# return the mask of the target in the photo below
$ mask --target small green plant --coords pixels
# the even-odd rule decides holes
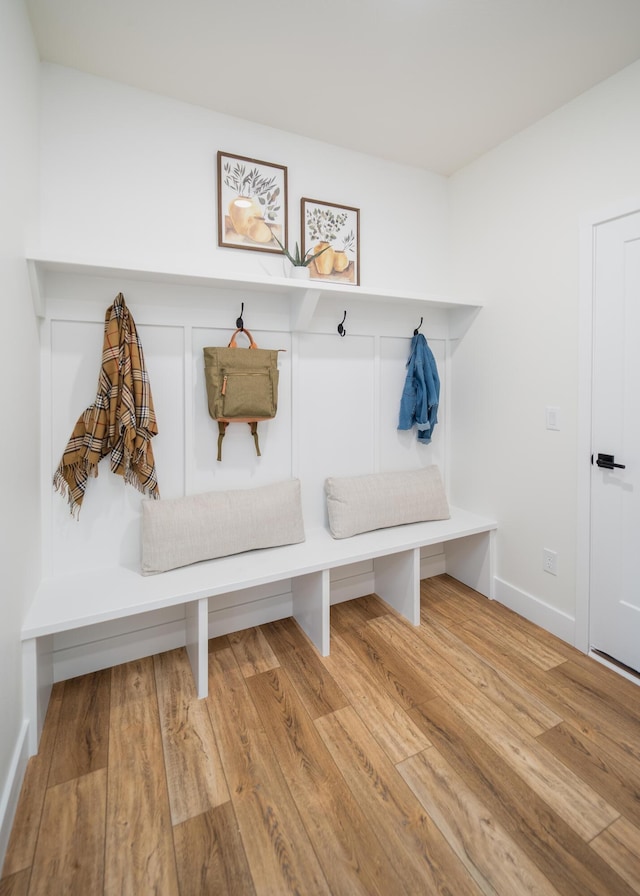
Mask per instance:
[[[273,238],[278,244],[289,261],[296,267],[307,267],[311,262],[325,251],[331,247],[327,246],[317,252],[312,254],[313,250],[308,250],[303,256],[297,242],[296,242],[293,256],[289,251],[272,232]]]

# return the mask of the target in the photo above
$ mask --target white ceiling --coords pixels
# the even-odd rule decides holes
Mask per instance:
[[[317,0],[48,0],[26,0],[41,58],[222,112],[362,152],[448,175],[640,57],[640,0]]]

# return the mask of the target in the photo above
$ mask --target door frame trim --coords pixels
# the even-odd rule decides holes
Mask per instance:
[[[640,196],[617,204],[601,211],[588,213],[580,219],[579,266],[578,422],[576,558],[575,646],[587,654],[590,650],[590,541],[592,424],[593,332],[594,298],[594,276],[596,233],[598,226],[640,211]]]

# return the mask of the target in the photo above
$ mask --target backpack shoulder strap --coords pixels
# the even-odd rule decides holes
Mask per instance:
[[[218,452],[217,455],[217,461],[221,462],[222,458],[222,443],[226,433],[228,422],[220,420],[218,422],[218,428],[219,432],[218,436],[217,447]]]
[[[229,422],[220,420],[218,422],[218,430],[219,430],[217,446],[218,451],[217,456],[217,461],[222,461],[222,444]],[[259,458],[261,455],[259,444],[258,429],[258,421],[247,421],[252,435],[253,436],[256,450],[256,454]]]
[[[251,433],[253,436],[256,450],[256,454],[259,458],[261,455],[259,444],[258,431],[258,421],[251,421],[248,425],[250,426]]]

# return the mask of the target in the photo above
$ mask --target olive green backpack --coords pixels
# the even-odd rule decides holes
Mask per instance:
[[[255,442],[256,454],[260,457],[260,452],[257,428],[258,422],[274,418],[277,411],[278,385],[277,350],[259,349],[249,331],[243,328],[237,328],[227,347],[204,347],[205,378],[210,416],[218,422],[218,461],[222,460],[222,444],[228,424],[232,422],[243,422],[249,425]],[[241,332],[246,335],[250,342],[249,349],[239,349],[234,338]]]

